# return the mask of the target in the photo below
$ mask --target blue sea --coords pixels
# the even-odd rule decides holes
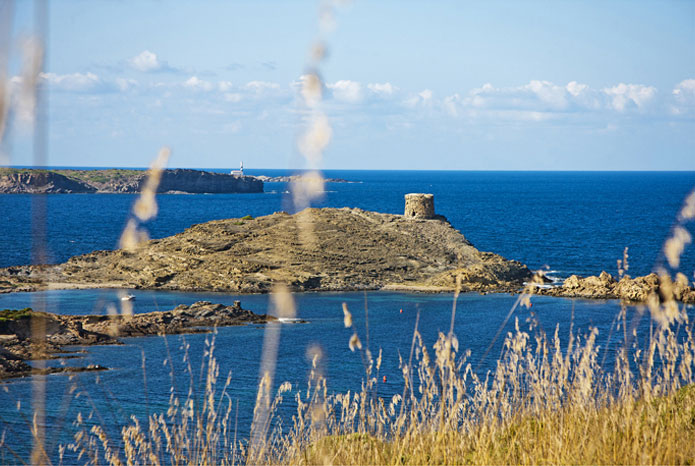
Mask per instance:
[[[325,171],[325,177],[346,179],[352,183],[327,183],[324,199],[316,206],[355,207],[389,213],[402,213],[405,193],[416,192],[434,193],[436,212],[444,216],[478,248],[526,263],[531,269],[545,268],[559,280],[573,274],[615,273],[624,251],[628,247],[630,275],[643,275],[665,264],[661,250],[686,196],[695,188],[695,172],[543,172],[351,171]],[[184,397],[190,382],[183,359],[187,351],[197,386],[206,340],[213,338],[222,380],[231,371],[230,399],[239,404],[238,436],[248,435],[256,392],[265,326],[251,325],[219,329],[216,334],[124,339],[125,345],[75,348],[77,358],[49,361],[49,366],[98,364],[111,368],[106,372],[38,377],[3,382],[0,397],[0,427],[19,456],[26,459],[31,448],[32,387],[36,381],[45,381],[48,450],[55,456],[58,444],[70,441],[77,412],[106,427],[113,439],[132,414],[144,419],[149,413],[166,411],[171,387]],[[448,332],[454,298],[452,294],[373,292],[365,293],[295,293],[298,317],[308,322],[279,324],[280,336],[275,387],[284,380],[293,383],[293,393],[305,388],[310,367],[309,352],[318,348],[322,354],[321,369],[327,377],[329,391],[358,390],[365,373],[359,355],[347,348],[351,332],[343,327],[342,302],[348,303],[361,339],[376,353],[383,350],[378,396],[389,397],[404,390],[398,357],[408,358],[416,318],[425,343],[432,346],[439,332]],[[0,195],[0,266],[30,264],[37,238],[32,236],[32,223],[45,224],[49,262],[59,263],[74,255],[115,247],[136,196],[132,195],[76,194],[68,195]],[[619,302],[535,297],[532,309],[518,308],[509,315],[518,297],[505,294],[462,294],[456,303],[455,330],[462,349],[471,349],[470,363],[482,375],[493,368],[503,345],[494,335],[513,330],[516,320],[523,329],[531,325],[552,335],[557,327],[564,342],[571,329],[586,333],[590,327],[598,328],[602,362],[609,371],[615,350],[621,344],[622,332],[614,332]],[[152,238],[176,234],[191,225],[215,219],[266,215],[280,210],[291,211],[286,183],[267,183],[263,194],[193,195],[158,195],[159,216],[146,225]],[[43,305],[51,312],[74,314],[103,314],[109,305],[121,305],[118,290],[57,290],[32,293],[0,294],[0,309]],[[270,308],[268,296],[135,290],[134,312],[168,309],[201,300],[230,304],[239,298],[244,308],[263,313]],[[638,344],[649,334],[650,320],[638,306],[627,310],[638,331]],[[683,253],[680,270],[692,279],[695,266],[693,246]],[[287,418],[295,409],[289,395],[279,413]],[[281,175],[290,173],[282,170],[247,170],[248,174]],[[7,451],[2,451],[0,461],[16,461]]]

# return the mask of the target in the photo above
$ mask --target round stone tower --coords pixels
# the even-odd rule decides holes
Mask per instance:
[[[405,194],[405,208],[404,215],[406,218],[429,219],[435,218],[434,201],[434,194],[416,193]]]

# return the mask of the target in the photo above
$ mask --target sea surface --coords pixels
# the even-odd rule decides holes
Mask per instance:
[[[570,331],[586,334],[591,327],[599,331],[600,358],[607,371],[611,369],[616,349],[622,344],[623,332],[617,330],[619,302],[535,297],[531,309],[515,306],[519,297],[506,294],[462,294],[455,303],[453,294],[372,292],[366,293],[295,293],[297,317],[308,322],[221,328],[214,334],[124,339],[124,345],[74,348],[70,358],[48,361],[49,366],[99,364],[111,370],[74,376],[56,375],[7,381],[0,384],[0,428],[20,458],[27,458],[31,448],[32,394],[37,387],[45,387],[47,447],[55,459],[58,444],[70,442],[78,412],[90,423],[102,424],[113,439],[132,414],[143,420],[148,414],[167,411],[171,391],[184,399],[192,382],[196,392],[202,388],[203,356],[212,346],[220,368],[219,390],[230,372],[229,398],[238,408],[238,435],[248,438],[265,334],[270,328],[280,332],[274,387],[287,380],[294,385],[278,413],[288,426],[295,407],[292,398],[305,388],[313,354],[321,353],[319,366],[332,393],[359,389],[365,374],[361,357],[347,347],[352,331],[343,327],[342,302],[350,307],[359,337],[374,353],[383,352],[378,394],[389,398],[404,389],[399,360],[408,360],[416,319],[425,344],[431,347],[440,332],[448,333],[455,304],[454,328],[462,350],[472,351],[468,361],[480,376],[493,369],[501,353],[504,336],[516,327],[532,332],[557,333],[565,345]],[[662,245],[672,228],[684,198],[695,186],[695,172],[547,172],[325,171],[326,177],[347,179],[352,183],[327,183],[325,197],[317,206],[352,207],[402,214],[404,193],[433,192],[437,213],[443,215],[477,247],[523,262],[533,268],[547,268],[558,280],[573,274],[596,274],[603,270],[613,273],[627,246],[630,274],[643,275],[663,265]],[[75,194],[67,195],[0,195],[0,267],[32,263],[32,249],[36,242],[31,224],[45,225],[50,262],[57,262],[95,249],[114,249],[136,196],[123,194]],[[153,238],[163,237],[208,220],[291,211],[286,183],[267,183],[263,194],[193,195],[158,195],[159,216],[146,226]],[[121,307],[121,291],[107,290],[57,290],[32,293],[0,294],[0,309],[44,306],[47,311],[66,314],[104,314],[109,306]],[[270,296],[133,290],[135,313],[167,309],[201,300],[227,304],[240,299],[243,307],[260,313],[272,311]],[[652,324],[643,308],[627,307],[626,319],[636,327],[638,346],[648,335]],[[693,246],[682,255],[681,270],[692,279],[695,266]],[[282,175],[290,172],[278,170],[247,170],[248,174]],[[6,449],[0,449],[0,463],[17,461]],[[691,322],[695,320],[695,308],[688,307]]]

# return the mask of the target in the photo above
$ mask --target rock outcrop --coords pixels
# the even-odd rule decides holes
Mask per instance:
[[[139,193],[147,177],[147,170],[108,169],[102,170],[47,170],[2,168],[0,172],[0,193]],[[254,193],[263,192],[263,182],[255,177],[233,175],[187,169],[163,170],[158,190],[161,193],[170,192],[179,193]]]
[[[144,243],[135,251],[99,251],[72,258],[63,264],[52,266],[25,266],[0,269],[0,291],[19,291],[46,288],[50,281],[53,288],[88,287],[111,287],[246,293],[269,292],[275,283],[282,283],[297,291],[329,291],[370,290],[383,288],[447,290],[455,287],[454,274],[462,276],[462,290],[515,291],[532,275],[525,265],[491,253],[480,252],[445,220],[407,219],[400,215],[384,214],[357,209],[311,208],[294,215],[282,212],[254,219],[232,219],[213,221],[193,226],[177,235]]]
[[[663,300],[673,299],[686,303],[695,303],[695,290],[690,286],[686,277],[680,273],[674,282],[666,275],[660,276],[655,273],[645,276],[632,278],[627,275],[618,280],[603,270],[599,276],[580,277],[576,275],[569,276],[561,286],[537,290],[539,294],[563,297],[574,297],[596,299],[619,299],[631,302],[645,302],[652,295],[656,295]]]
[[[181,305],[172,310],[130,315],[59,315],[34,311],[30,309],[0,311],[0,379],[10,377],[60,372],[70,372],[90,370],[104,370],[102,366],[68,367],[37,369],[27,364],[27,360],[53,359],[56,353],[65,353],[64,346],[71,345],[87,345],[120,344],[119,338],[140,336],[207,332],[212,327],[232,326],[253,323],[260,324],[278,320],[272,316],[255,314],[251,311],[242,309],[238,301],[232,306],[200,301],[189,306]],[[35,339],[32,330],[36,328],[42,329],[46,338]]]

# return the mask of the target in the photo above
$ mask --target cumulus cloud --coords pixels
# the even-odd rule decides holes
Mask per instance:
[[[642,109],[653,100],[656,95],[656,87],[648,86],[637,84],[629,84],[622,83],[609,88],[604,88],[603,92],[609,99],[608,106],[619,112],[632,108]]]
[[[428,107],[432,106],[433,102],[433,92],[429,89],[425,89],[420,92],[408,98],[403,102],[405,106],[413,108],[420,106],[424,107]]]
[[[81,92],[95,91],[101,89],[103,86],[103,81],[94,73],[89,72],[85,74],[79,73],[65,74],[61,75],[54,73],[41,73],[40,77],[54,89],[59,90]]]
[[[529,121],[542,121],[571,113],[591,113],[602,112],[607,114],[624,113],[632,111],[645,112],[657,99],[657,89],[651,86],[621,83],[614,86],[596,90],[586,84],[573,81],[563,85],[541,80],[533,80],[524,85],[508,87],[496,87],[490,83],[473,89],[464,97],[457,93],[444,98],[440,104],[446,113],[456,117],[465,114],[472,116],[500,116]]]
[[[41,81],[45,83],[54,91],[62,92],[85,93],[90,93],[94,94],[114,92],[124,92],[136,88],[139,84],[136,80],[123,78],[109,79],[104,79],[92,72],[82,73],[59,74],[50,72],[40,74]],[[21,82],[21,77],[16,77],[15,82]]]
[[[332,96],[337,100],[350,103],[355,103],[361,101],[363,97],[361,84],[359,82],[348,80],[340,80],[334,83],[327,84],[326,87],[332,91]]]
[[[387,81],[386,83],[371,83],[367,84],[367,89],[372,93],[379,96],[385,97],[392,96],[396,92],[397,88]]]
[[[695,79],[685,79],[678,84],[672,91],[673,104],[671,106],[671,112],[674,114],[681,114],[692,111],[695,111]]]
[[[682,99],[695,99],[695,79],[687,79],[680,82],[674,89],[671,93]]]
[[[167,62],[160,60],[156,54],[148,50],[145,50],[129,60],[130,66],[134,69],[143,72],[175,71],[175,69],[169,66]]]
[[[187,80],[183,83],[183,86],[189,89],[196,91],[210,91],[215,87],[212,83],[201,79],[196,76],[192,76]]]
[[[533,80],[527,84],[521,86],[500,88],[495,87],[490,83],[486,83],[482,87],[473,89],[464,103],[476,108],[543,111],[552,110],[565,110],[568,106],[567,96],[571,94],[566,87],[556,85],[547,81]],[[580,92],[581,86],[575,83],[570,88],[576,92]]]

